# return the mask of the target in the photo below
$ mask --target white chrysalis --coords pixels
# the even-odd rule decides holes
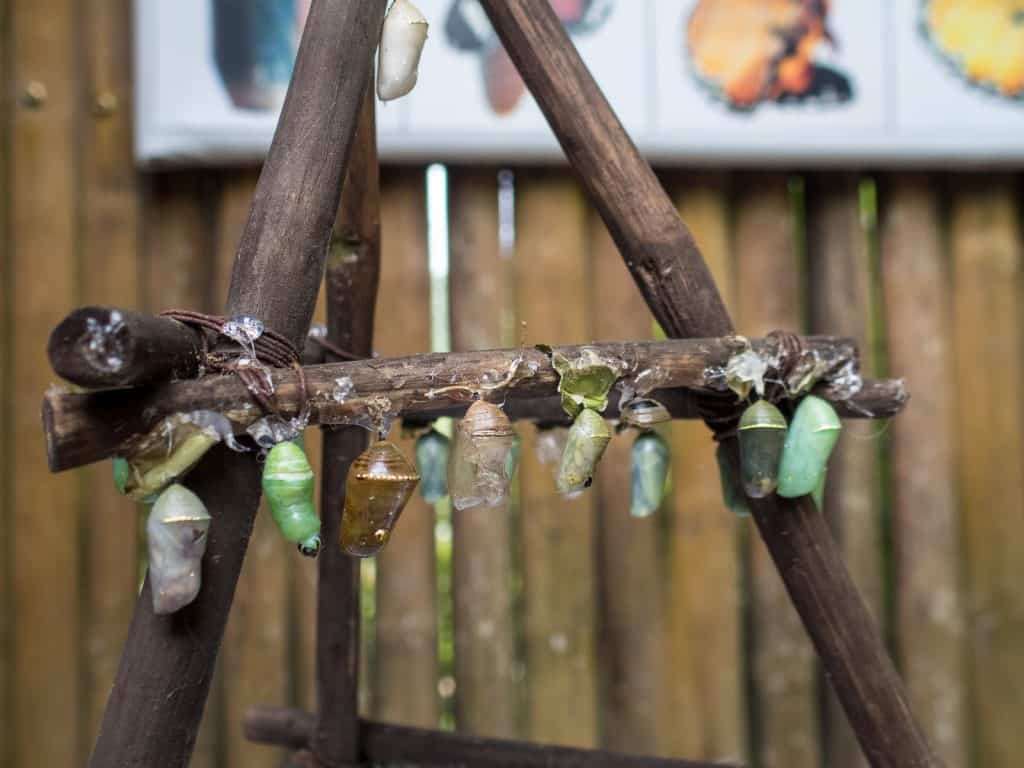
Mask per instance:
[[[377,73],[377,95],[383,101],[393,100],[408,94],[416,84],[419,61],[427,36],[429,26],[426,17],[408,0],[394,0],[384,20],[379,50]]]
[[[154,610],[155,614],[171,614],[192,602],[199,592],[201,580],[201,561],[205,550],[211,518],[201,500],[190,490],[179,484],[172,484],[162,492],[151,510],[147,523],[149,570]]]

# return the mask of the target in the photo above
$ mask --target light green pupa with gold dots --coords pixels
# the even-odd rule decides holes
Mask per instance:
[[[794,498],[814,493],[822,485],[828,462],[839,436],[842,424],[832,405],[820,398],[812,395],[804,398],[798,406],[790,423],[782,453],[777,492],[781,497]]]
[[[320,521],[313,503],[314,473],[303,450],[295,441],[285,441],[275,445],[267,455],[262,478],[262,486],[275,523],[285,539],[296,544],[302,554],[314,558],[321,548]]]

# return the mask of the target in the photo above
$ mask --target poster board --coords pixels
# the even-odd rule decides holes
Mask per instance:
[[[660,163],[960,165],[1024,165],[1024,16],[1009,3],[950,0],[551,0],[589,67],[636,143],[649,158]],[[136,0],[136,153],[141,164],[250,162],[261,158],[269,146],[308,0]],[[380,155],[389,160],[522,162],[561,160],[561,153],[540,112],[508,60],[476,0],[416,0],[431,24],[417,87],[407,98],[378,105]]]

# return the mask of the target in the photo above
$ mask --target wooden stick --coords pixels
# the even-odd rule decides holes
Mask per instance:
[[[369,76],[370,57],[377,40],[385,4],[377,0],[358,3],[317,0],[312,6],[275,137],[259,183],[235,264],[227,305],[228,315],[254,315],[298,345],[308,330],[362,98]],[[188,484],[204,499],[214,518],[203,568],[203,587],[195,602],[173,616],[155,616],[148,578],[140,596],[90,766],[139,765],[157,768],[186,765],[193,746],[259,498],[259,467],[251,456],[233,455],[223,449],[214,451],[194,472]]]
[[[311,425],[358,423],[369,427],[373,417],[416,415],[432,417],[463,411],[476,393],[506,401],[510,415],[531,417],[531,409],[522,407],[522,398],[553,397],[557,394],[558,376],[547,355],[537,350],[512,349],[462,353],[432,354],[328,364],[305,368],[307,400]],[[43,417],[51,470],[59,471],[116,455],[129,455],[133,442],[171,416],[203,409],[226,414],[239,433],[263,415],[243,383],[234,376],[210,376],[205,378],[136,389],[87,392],[49,391],[43,401]],[[718,393],[723,382],[713,371],[725,365],[737,348],[733,338],[658,342],[610,343],[555,348],[556,352],[575,358],[585,348],[626,367],[625,382],[636,381],[637,389],[666,390],[679,387]],[[900,381],[865,382],[853,396],[838,380],[834,388],[827,377],[817,392],[832,400],[844,416],[889,416],[899,411],[907,397]],[[829,337],[806,337],[803,342],[836,373],[856,357],[855,348],[845,340]],[[294,415],[301,405],[297,374],[289,368],[272,372],[278,407],[283,414]],[[753,340],[753,349],[766,352],[771,341]],[[352,393],[347,395],[340,382],[351,381]],[[543,418],[549,411],[541,410],[535,418]],[[507,386],[494,387],[508,378]]]
[[[500,768],[518,766],[529,768],[556,768],[573,766],[639,768],[729,768],[729,763],[703,763],[681,760],[634,756],[617,753],[484,738],[469,735],[380,723],[361,719],[359,723],[360,739],[363,748],[362,759],[373,763],[412,764],[420,766],[444,766],[467,765]],[[245,733],[253,741],[299,749],[308,744],[314,730],[316,718],[311,714],[288,708],[257,707],[250,710],[245,721]]]
[[[670,337],[729,334],[733,327],[701,255],[646,162],[638,153],[546,0],[480,0],[485,11],[598,208],[657,320]],[[937,764],[909,710],[906,693],[820,515],[814,512],[813,523],[800,528],[806,535],[791,540],[784,534],[811,517],[800,503],[775,497],[758,503],[757,524],[829,675],[865,752],[874,766],[932,766]],[[863,644],[855,660],[848,655],[847,637],[855,637]],[[790,558],[801,565],[797,568],[783,568]],[[834,605],[843,605],[849,613],[837,614]]]
[[[320,554],[317,605],[317,689],[318,711],[310,745],[319,764],[332,768],[353,764],[359,761],[358,701],[360,630],[360,560],[346,556],[336,544],[340,529],[348,471],[352,461],[366,448],[368,432],[358,427],[324,428],[321,518],[325,546]],[[370,85],[366,89],[356,140],[341,203],[326,274],[328,337],[332,343],[357,354],[370,356],[380,261],[379,175],[377,160],[374,88]]]

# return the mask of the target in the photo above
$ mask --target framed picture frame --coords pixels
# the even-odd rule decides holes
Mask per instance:
[[[1021,164],[1024,159],[1024,19],[1002,18],[968,0],[550,0],[640,150],[660,164],[954,165]],[[136,154],[141,165],[258,162],[269,146],[310,0],[136,0]],[[496,38],[477,0],[416,0],[431,23],[417,86],[408,97],[379,105],[378,118],[381,156],[393,161],[557,162],[562,155],[540,112]]]

